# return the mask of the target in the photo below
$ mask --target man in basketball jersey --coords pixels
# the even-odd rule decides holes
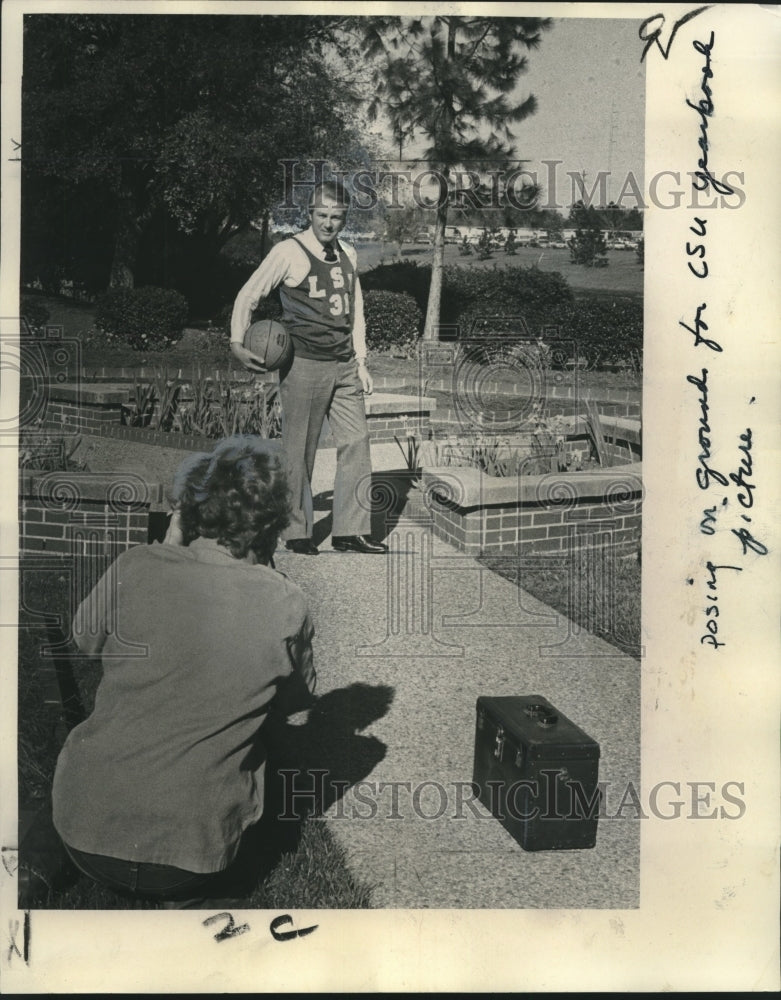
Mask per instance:
[[[372,393],[372,379],[367,369],[363,304],[354,249],[338,243],[338,235],[345,225],[350,196],[340,182],[324,182],[314,187],[309,203],[310,229],[275,245],[236,297],[231,322],[231,350],[249,370],[264,372],[262,361],[242,345],[256,304],[278,286],[283,309],[283,322],[293,339],[294,357],[290,366],[280,371],[280,394],[283,417],[282,438],[292,499],[291,523],[285,535],[287,548],[297,553],[315,555],[319,552],[312,539],[313,524],[311,482],[318,441],[326,415],[337,446],[337,467],[334,487],[332,545],[335,550],[382,554],[388,547],[370,539],[370,511],[364,498],[369,496],[370,451],[363,395]]]

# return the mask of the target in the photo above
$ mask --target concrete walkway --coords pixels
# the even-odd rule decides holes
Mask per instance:
[[[327,819],[357,877],[374,887],[373,905],[379,908],[631,908],[639,905],[639,823],[630,795],[622,817],[600,819],[595,849],[526,853],[471,795],[476,700],[479,695],[543,695],[601,745],[600,780],[606,783],[606,812],[615,817],[630,782],[639,788],[640,664],[595,637],[578,633],[575,626],[513,585],[432,536],[424,516],[404,518],[391,525],[389,557],[334,553],[330,546],[330,502],[335,456],[329,449],[319,451],[315,473],[315,536],[322,554],[315,558],[278,551],[275,563],[307,593],[316,627],[315,651],[319,694],[328,696],[341,721],[333,734],[336,751],[326,765],[333,780],[352,784],[327,795]],[[398,448],[393,444],[372,446],[374,471],[400,468],[403,464]]]

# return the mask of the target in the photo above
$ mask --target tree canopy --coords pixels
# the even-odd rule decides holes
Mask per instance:
[[[130,284],[143,265],[139,256],[146,232],[167,233],[168,253],[160,268],[170,267],[170,249],[212,257],[230,236],[266,212],[281,197],[282,158],[340,160],[342,151],[360,143],[354,117],[358,100],[343,72],[335,79],[332,55],[347,44],[339,17],[37,14],[25,18],[23,97],[23,252],[29,267],[40,265],[40,255],[60,253],[59,267],[85,271],[89,284]],[[52,234],[51,246],[43,248],[39,237],[46,227]],[[78,236],[71,214],[78,207]]]
[[[531,94],[516,102],[511,95],[528,64],[524,50],[537,49],[543,32],[552,26],[551,19],[442,15],[434,17],[387,16],[368,19],[365,29],[368,53],[376,62],[374,112],[384,109],[396,139],[419,134],[429,143],[421,157],[447,179],[452,168],[462,164],[496,168],[515,156],[513,128],[537,110],[537,99]],[[438,206],[431,285],[424,337],[436,340],[439,317],[445,227],[448,213],[447,198],[441,198]]]

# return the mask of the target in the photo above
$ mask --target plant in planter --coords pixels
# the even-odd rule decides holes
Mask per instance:
[[[219,385],[219,401],[218,416],[222,434],[227,437],[236,434],[255,434],[264,438],[278,438],[281,433],[281,417],[278,386],[271,384],[257,384],[253,378],[222,381]]]
[[[79,434],[69,437],[41,433],[40,425],[36,430],[23,430],[20,435],[18,457],[19,470],[29,472],[33,471],[56,472],[73,470],[82,471],[89,471],[85,456],[75,457],[82,443],[82,438]]]
[[[173,425],[183,380],[178,376],[169,377],[167,366],[163,368],[156,370],[154,385],[157,404],[156,416],[154,422],[155,428],[159,430],[170,430]]]
[[[150,425],[155,408],[156,398],[155,386],[148,382],[139,381],[138,378],[134,378],[132,398],[121,406],[121,418],[124,425],[134,427],[146,427]]]
[[[203,376],[200,366],[198,366],[195,377],[191,379],[189,384],[182,386],[182,396],[186,397],[192,392],[191,398],[182,399],[175,412],[173,419],[173,429],[181,434],[215,437],[220,435],[220,420],[214,409],[213,389],[210,381]]]
[[[411,472],[416,472],[420,470],[420,444],[413,431],[407,429],[403,445],[398,436],[394,435],[394,439],[402,454],[405,461],[406,469]]]
[[[547,418],[538,408],[533,410],[524,426],[510,435],[502,436],[480,433],[464,437],[452,435],[438,441],[433,438],[427,441],[407,445],[403,452],[414,457],[420,467],[463,466],[477,468],[490,477],[531,476],[562,472],[582,471],[589,457],[589,446],[578,447],[572,439],[572,423],[562,415]]]

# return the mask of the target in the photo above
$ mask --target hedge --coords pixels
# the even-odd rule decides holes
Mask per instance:
[[[415,345],[422,331],[424,317],[414,298],[409,294],[402,292],[370,290],[364,293],[364,312],[366,323],[366,341],[369,351],[391,351],[409,356],[414,352]]]
[[[174,290],[149,286],[138,288],[122,288],[110,289],[97,300],[95,315],[95,326],[110,338],[114,337],[126,343],[136,351],[167,350],[180,339],[188,317],[188,305],[186,299]]]
[[[641,365],[643,337],[643,300],[607,294],[575,296],[562,274],[506,265],[482,269],[449,265],[443,269],[440,323],[458,327],[460,338],[492,336],[528,336],[553,345],[557,339],[564,341],[561,348],[569,357],[576,353],[592,367],[621,364]],[[430,279],[430,267],[403,262],[377,267],[360,278],[367,297],[371,294],[407,293],[416,301],[422,317],[425,311]]]
[[[374,291],[387,291],[407,294],[412,296],[424,316],[426,311],[431,277],[431,266],[419,265],[413,261],[403,261],[389,264],[382,264],[361,275],[360,279],[363,292]]]
[[[20,304],[21,317],[25,320],[30,331],[34,333],[37,333],[43,330],[48,322],[50,317],[49,309],[41,302],[35,298],[31,297],[23,297]]]
[[[579,299],[572,308],[562,327],[562,335],[573,340],[577,346],[578,354],[586,360],[592,369],[611,365],[630,364],[639,368],[642,362],[643,340],[643,304],[641,300],[629,298],[599,296]]]

